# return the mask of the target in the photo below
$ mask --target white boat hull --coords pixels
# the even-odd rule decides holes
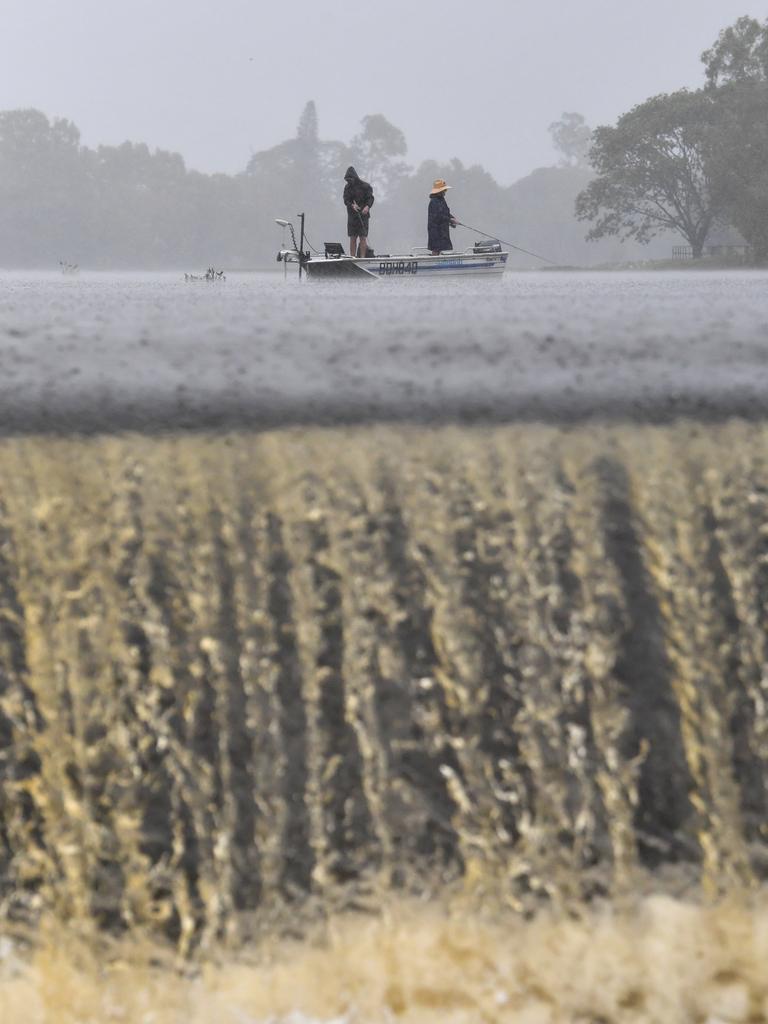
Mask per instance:
[[[309,277],[316,280],[355,279],[392,279],[396,280],[433,279],[458,276],[494,277],[504,273],[509,252],[478,252],[467,251],[446,253],[436,256],[418,253],[376,256],[369,258],[356,258],[345,256],[324,258],[314,257],[304,261],[303,266]],[[279,257],[290,262],[298,261],[298,254],[290,250],[282,252]]]

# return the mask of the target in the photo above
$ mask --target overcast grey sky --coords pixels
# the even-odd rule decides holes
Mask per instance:
[[[735,0],[277,0],[3,0],[0,27],[0,110],[30,105],[76,122],[87,146],[131,140],[181,152],[191,168],[231,173],[243,169],[252,151],[266,148],[292,135],[306,100],[317,101],[321,137],[349,140],[365,113],[382,113],[406,132],[411,160],[458,157],[466,163],[481,163],[505,184],[554,159],[547,128],[564,111],[581,111],[591,125],[608,122],[651,94],[702,84],[701,52],[739,15],[768,16],[768,1]]]

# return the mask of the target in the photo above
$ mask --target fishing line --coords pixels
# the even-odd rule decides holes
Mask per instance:
[[[462,222],[456,221],[456,225],[463,227],[485,237],[499,242],[511,248],[541,260],[555,266],[559,265],[556,262],[546,257],[523,248],[512,243],[507,240],[502,239],[497,236],[488,234]]]

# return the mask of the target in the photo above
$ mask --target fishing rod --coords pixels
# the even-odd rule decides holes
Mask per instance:
[[[550,259],[516,245],[508,241],[486,233],[476,228],[456,220],[456,226],[461,226],[478,234],[485,237],[501,243],[511,248],[541,260],[555,266],[559,265]]]
[[[368,229],[365,223],[361,209],[355,209],[364,234],[359,237],[366,237],[366,250],[367,248],[367,233]],[[359,245],[358,250],[359,252]]]

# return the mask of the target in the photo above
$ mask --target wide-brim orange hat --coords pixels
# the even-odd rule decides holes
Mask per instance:
[[[432,190],[429,195],[437,195],[453,187],[448,185],[443,179],[435,179]]]

